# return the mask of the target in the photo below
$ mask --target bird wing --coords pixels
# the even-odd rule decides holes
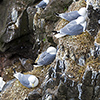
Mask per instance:
[[[29,75],[25,75],[23,74],[19,79],[20,83],[22,83],[25,87],[26,85],[26,87],[30,84],[28,78],[31,76]]]
[[[66,35],[77,35],[83,32],[83,26],[79,24],[75,23],[77,22],[73,20],[74,21],[72,21],[69,23],[64,27],[60,30],[60,34],[61,33],[65,34],[66,32]]]
[[[81,15],[77,12],[79,11],[71,11],[71,12],[59,14],[60,17],[69,21],[71,21],[76,19]]]
[[[36,8],[44,8],[48,5],[43,1],[40,2],[40,3],[36,5]]]
[[[39,58],[38,61],[39,61],[45,57],[47,53],[46,51],[45,51],[41,53]]]
[[[37,62],[38,65],[48,65],[54,61],[52,60],[54,60],[56,55],[54,54],[50,54],[45,52],[45,55],[40,58],[39,59]]]

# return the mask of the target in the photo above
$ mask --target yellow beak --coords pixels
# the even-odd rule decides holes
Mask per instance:
[[[34,84],[32,84],[32,87],[34,87]]]

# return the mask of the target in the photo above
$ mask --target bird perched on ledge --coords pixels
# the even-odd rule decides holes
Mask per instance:
[[[76,19],[80,16],[85,16],[87,12],[87,8],[83,7],[78,10],[80,11],[73,11],[66,13],[68,12],[64,13],[60,13],[62,14],[55,13],[57,17],[60,17],[66,20],[71,21]]]
[[[81,16],[74,20],[70,22],[65,26],[61,29],[59,30],[61,31],[51,31],[57,33],[59,33],[54,36],[57,38],[58,38],[68,35],[78,35],[85,31],[87,25],[86,18],[87,20],[87,15],[83,16]]]
[[[54,60],[56,56],[56,52],[57,52],[56,48],[51,46],[52,47],[50,47],[40,55],[39,60],[38,58],[37,62],[32,66],[37,67],[43,66],[51,64]]]
[[[32,88],[37,86],[39,82],[38,78],[36,76],[32,75],[29,74],[25,75],[19,72],[16,72],[14,68],[13,71],[14,69],[14,75],[13,76],[19,80],[22,85],[28,88]]]
[[[42,0],[42,1],[34,7],[38,8],[45,8],[49,2],[49,0]]]

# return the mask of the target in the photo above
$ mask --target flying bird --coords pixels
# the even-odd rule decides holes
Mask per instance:
[[[32,88],[37,86],[39,83],[39,81],[37,77],[33,75],[28,74],[26,75],[23,74],[19,72],[16,72],[14,68],[13,71],[14,69],[14,75],[13,76],[19,80],[22,85],[28,88]]]
[[[45,8],[49,2],[49,0],[43,0],[34,7],[38,8]]]
[[[60,13],[62,14],[55,13],[57,17],[60,17],[66,20],[71,21],[76,19],[80,16],[85,16],[87,13],[87,9],[84,7],[83,7],[78,10],[80,11],[73,11],[66,13],[68,12],[64,13]]]
[[[34,65],[34,67],[38,67],[47,65],[51,64],[54,60],[56,56],[56,50],[57,52],[56,48],[51,46],[52,47],[50,47],[45,51],[41,54],[38,60]]]
[[[77,19],[70,22],[65,26],[61,29],[59,30],[61,31],[51,31],[57,33],[59,33],[54,36],[57,38],[58,38],[68,35],[78,35],[85,31],[87,25],[86,18],[87,20],[87,15],[85,16],[81,16],[77,18]]]
[[[1,92],[5,84],[5,80],[4,82],[2,77],[0,77],[0,92]]]

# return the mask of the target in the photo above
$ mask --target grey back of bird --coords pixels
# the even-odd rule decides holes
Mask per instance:
[[[67,35],[78,35],[82,33],[83,32],[83,28],[82,25],[76,23],[76,21],[72,21],[69,23],[64,27],[60,30],[60,33],[63,33]]]
[[[29,74],[27,75],[22,74],[20,75],[18,80],[19,80],[21,84],[29,88],[31,88],[30,83],[28,79],[30,76]]]
[[[42,53],[39,58],[37,62],[38,65],[48,65],[52,63],[56,56],[56,54],[52,54],[48,53],[46,51]]]
[[[65,19],[69,21],[71,21],[76,19],[81,15],[77,12],[79,11],[71,11],[73,12],[63,13],[61,14],[61,18]],[[60,15],[59,14],[59,16],[60,16]]]

